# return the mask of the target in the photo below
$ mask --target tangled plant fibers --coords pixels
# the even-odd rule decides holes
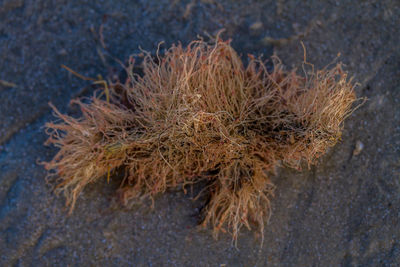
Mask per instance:
[[[89,101],[73,100],[81,109],[82,117],[75,118],[62,114],[53,106],[55,114],[60,120],[55,123],[47,123],[48,144],[53,144],[60,149],[52,160],[44,164],[49,173],[47,177],[56,179],[56,191],[64,193],[71,212],[81,192],[87,184],[106,177],[117,168],[126,170],[118,194],[124,201],[145,196],[150,198],[171,188],[183,188],[187,185],[206,179],[207,185],[202,192],[208,199],[202,213],[202,225],[212,225],[215,236],[221,231],[231,233],[235,241],[241,228],[256,225],[261,232],[269,214],[270,200],[274,187],[268,176],[280,163],[300,170],[302,162],[312,164],[340,139],[344,120],[352,111],[351,105],[355,100],[354,85],[339,64],[331,68],[308,72],[301,76],[294,71],[285,71],[277,57],[273,58],[274,68],[270,72],[261,60],[249,55],[249,63],[245,66],[228,41],[217,40],[211,44],[199,40],[191,43],[185,48],[180,45],[173,46],[155,60],[147,53],[142,61],[143,75],[139,76],[133,72],[134,58],[130,59],[127,69],[128,77],[124,83],[116,82],[107,86],[107,99],[102,94],[94,95]]]

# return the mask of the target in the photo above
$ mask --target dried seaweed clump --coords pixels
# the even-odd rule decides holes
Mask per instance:
[[[152,197],[171,188],[183,188],[187,185],[203,180],[208,181],[203,191],[208,199],[202,213],[202,225],[212,225],[215,234],[229,231],[235,240],[242,226],[249,228],[256,224],[261,230],[269,213],[270,200],[274,187],[268,176],[281,163],[299,170],[303,161],[311,165],[340,139],[344,120],[352,111],[351,105],[355,100],[354,85],[339,64],[331,68],[308,72],[301,76],[294,71],[285,71],[277,58],[273,58],[274,68],[269,71],[261,60],[249,55],[247,68],[228,41],[216,40],[212,45],[199,40],[191,43],[185,48],[180,45],[173,46],[155,59],[148,54],[144,56],[142,64],[143,75],[139,76],[133,72],[134,58],[130,59],[127,69],[128,77],[124,83],[114,82],[106,88],[107,98],[97,93],[89,101],[73,100],[80,107],[82,115],[79,119],[62,114],[54,107],[55,114],[60,120],[55,123],[47,123],[48,143],[56,146],[60,149],[51,161],[44,164],[51,177],[57,180],[57,191],[63,192],[72,211],[80,193],[87,184],[106,177],[110,178],[110,173],[117,168],[125,170],[125,178],[121,180],[119,195],[124,201],[145,196]]]

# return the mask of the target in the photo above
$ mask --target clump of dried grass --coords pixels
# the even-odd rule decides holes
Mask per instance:
[[[185,49],[181,45],[173,46],[155,60],[148,53],[143,60],[143,76],[133,73],[134,61],[132,57],[127,68],[128,77],[125,83],[110,84],[109,98],[105,99],[100,95],[93,96],[87,104],[77,99],[73,102],[81,107],[82,117],[73,118],[54,110],[60,122],[47,124],[47,131],[50,136],[47,142],[60,148],[52,161],[45,163],[50,178],[55,178],[58,183],[56,190],[63,192],[72,211],[80,193],[87,184],[110,175],[117,167],[125,169],[125,177],[121,182],[120,196],[125,201],[142,196],[153,196],[170,188],[182,187],[206,179],[208,186],[202,192],[208,196],[207,204],[203,210],[203,225],[212,225],[215,233],[230,231],[235,240],[240,229],[255,224],[262,229],[269,212],[269,201],[274,188],[268,176],[281,163],[300,170],[302,161],[312,164],[340,139],[344,120],[352,111],[351,105],[355,100],[354,85],[339,64],[331,68],[308,72],[301,76],[294,71],[285,71],[278,59],[274,58],[274,69],[269,71],[261,60],[249,55],[249,62],[246,67],[227,41],[216,40],[214,44],[208,44],[200,40],[192,42]]]

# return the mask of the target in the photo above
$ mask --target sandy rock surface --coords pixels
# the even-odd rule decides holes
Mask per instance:
[[[225,266],[337,266],[400,266],[400,3],[396,1],[310,1],[306,3],[295,1],[215,1],[211,0],[175,1],[92,1],[4,0],[0,4],[0,266]],[[176,192],[169,192],[157,198],[154,211],[150,209],[148,203],[123,209],[111,205],[118,182],[116,177],[108,186],[106,180],[86,187],[73,214],[67,217],[63,198],[54,196],[44,179],[46,172],[37,161],[50,159],[56,152],[55,148],[42,146],[46,138],[43,127],[45,122],[54,119],[48,104],[49,100],[64,112],[77,112],[67,104],[71,99],[94,92],[89,82],[79,79],[60,67],[62,63],[87,76],[118,74],[122,69],[112,58],[123,60],[143,49],[155,53],[159,42],[165,41],[166,46],[179,41],[186,44],[198,35],[213,34],[225,27],[224,37],[234,39],[232,44],[244,57],[249,53],[268,57],[275,52],[288,67],[300,66],[303,58],[302,40],[307,48],[307,60],[320,68],[332,62],[339,52],[346,69],[360,84],[357,88],[357,95],[369,100],[348,118],[342,140],[322,158],[320,164],[302,172],[281,168],[273,179],[277,189],[272,204],[272,216],[265,230],[265,240],[261,251],[253,232],[243,231],[239,237],[238,248],[232,246],[231,237],[222,235],[216,242],[209,231],[196,228],[196,212],[202,203],[192,201],[191,196]]]

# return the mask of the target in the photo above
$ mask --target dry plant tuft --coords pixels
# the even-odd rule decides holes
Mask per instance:
[[[125,83],[111,83],[107,89],[107,100],[101,95],[95,95],[88,101],[74,100],[83,113],[80,119],[61,114],[54,106],[55,115],[60,119],[57,123],[47,123],[48,143],[57,146],[59,150],[55,157],[44,165],[49,172],[49,178],[55,178],[57,183],[56,191],[63,193],[72,212],[80,193],[87,184],[106,177],[110,179],[110,173],[117,168],[123,168],[126,172],[118,194],[124,202],[134,198],[146,196],[152,197],[169,189],[186,186],[204,180],[208,182],[202,193],[209,197],[202,215],[202,225],[212,225],[215,236],[220,232],[230,232],[235,241],[241,228],[256,225],[262,231],[265,221],[269,215],[270,200],[274,187],[268,176],[281,163],[300,170],[302,162],[312,164],[340,139],[344,120],[352,111],[352,104],[355,100],[354,85],[340,65],[315,71],[311,64],[304,62],[304,66],[309,65],[311,70],[300,76],[294,71],[285,71],[278,58],[273,57],[274,67],[270,72],[260,59],[249,55],[249,63],[245,66],[228,41],[217,40],[211,45],[200,40],[194,41],[185,48],[180,45],[173,46],[161,57],[157,51],[157,60],[148,54],[144,56],[142,77],[133,72],[134,58],[130,59],[127,69],[128,77]]]

